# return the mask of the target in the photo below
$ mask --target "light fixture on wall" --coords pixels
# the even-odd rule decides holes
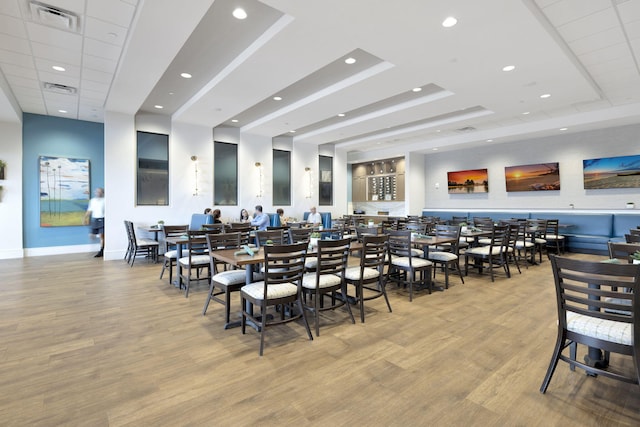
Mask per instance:
[[[309,167],[305,167],[304,186],[305,198],[309,198],[310,199],[312,195],[311,168]]]
[[[191,159],[194,163],[195,181],[195,187],[193,195],[196,196],[198,195],[198,161],[197,163],[198,157],[194,155],[193,156],[192,154]]]
[[[263,177],[262,164],[259,162],[255,162],[255,168],[256,166],[258,172],[259,178],[258,183],[259,181],[259,186],[258,190],[257,197],[262,197],[263,195]]]

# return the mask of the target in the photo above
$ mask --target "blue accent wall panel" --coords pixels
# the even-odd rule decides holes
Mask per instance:
[[[95,240],[90,240],[88,236],[89,230],[87,226],[53,227],[40,227],[39,172],[39,156],[65,157],[90,160],[90,171],[91,191],[98,187],[104,187],[104,125],[100,123],[23,113],[23,222],[24,244],[25,248],[80,245],[98,242]]]

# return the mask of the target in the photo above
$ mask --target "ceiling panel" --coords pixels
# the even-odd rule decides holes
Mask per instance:
[[[126,27],[122,27],[91,17],[87,17],[85,21],[85,30],[84,35],[90,38],[118,46],[123,46],[126,38],[128,29]]]
[[[27,39],[25,39],[1,33],[0,34],[0,46],[7,50],[18,53],[25,52],[29,52],[29,43]]]
[[[626,43],[626,39],[622,28],[618,26],[595,34],[591,34],[581,38],[572,41],[568,43],[571,48],[576,55],[583,55],[590,52],[603,50],[615,45],[618,45],[622,43]]]
[[[547,6],[539,5],[544,8],[544,12],[549,16],[552,24],[559,27],[577,20],[584,17],[594,14],[608,8],[611,8],[611,0],[590,0],[586,1],[582,0],[564,0],[553,3]]]
[[[38,80],[38,76],[35,67],[24,67],[11,64],[2,64],[1,67],[3,73],[7,76],[18,76],[30,79]]]
[[[103,42],[95,39],[85,38],[83,52],[84,54],[106,59],[114,61],[117,61],[121,53],[121,47]]]
[[[30,41],[40,43],[44,45],[66,49],[67,50],[76,51],[80,49],[82,45],[82,37],[78,34],[73,33],[68,31],[64,31],[34,23],[28,21],[27,26],[27,30]]]
[[[75,51],[34,42],[31,44],[34,56],[54,61],[58,61],[64,64],[70,64],[78,66],[80,65],[82,56],[80,51]]]
[[[619,26],[619,22],[616,14],[612,7],[606,9],[601,11],[570,22],[561,26],[557,27],[559,32],[567,42],[569,42],[586,37],[590,35],[606,31]]]
[[[21,19],[7,15],[0,14],[0,33],[7,34],[22,38],[27,38],[27,35],[24,23]]]
[[[95,17],[99,19],[119,26],[125,28],[129,28],[135,12],[135,7],[128,3],[118,0],[89,0],[87,4],[87,15],[91,17]]]

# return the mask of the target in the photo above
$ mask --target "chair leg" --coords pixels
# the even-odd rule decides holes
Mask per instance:
[[[228,288],[226,289],[225,290],[225,323],[227,326],[230,322],[230,313],[231,297],[231,293],[230,293]]]
[[[261,325],[260,344],[259,355],[261,356],[263,355],[264,343],[264,339],[266,328],[266,321],[267,317],[266,308],[263,304],[261,307]]]
[[[214,290],[214,285],[213,280],[210,285],[209,292],[203,308],[202,315],[205,315],[208,308],[208,306],[210,302],[212,294]],[[228,320],[227,318],[227,322],[228,324]]]
[[[301,295],[298,295],[297,304],[302,316],[303,322],[309,338],[311,340],[313,340],[313,338],[309,324],[303,306]]]
[[[540,388],[540,392],[544,394],[548,387],[549,383],[556,368],[558,363],[560,354],[564,346],[565,338],[563,331],[559,331],[553,353],[545,376],[542,384]]]

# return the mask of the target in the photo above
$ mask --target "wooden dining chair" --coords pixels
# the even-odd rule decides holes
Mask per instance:
[[[640,243],[640,234],[625,234],[625,239],[626,243],[631,243],[636,244]]]
[[[177,251],[173,245],[166,244],[166,250],[163,256],[164,260],[160,276],[161,280],[166,269],[169,269],[169,283],[173,284],[173,269],[177,262]],[[186,234],[188,229],[188,224],[182,225],[162,225],[162,231],[166,242],[166,237],[178,237]]]
[[[567,362],[573,371],[576,367],[584,370],[592,376],[599,375],[631,383],[640,384],[640,287],[640,266],[632,264],[594,262],[561,257],[556,255],[550,255],[555,284],[558,319],[558,325],[556,341],[551,359],[540,389],[540,393],[545,393],[559,361]],[[578,344],[602,350],[607,354],[613,352],[631,357],[634,370],[633,375],[627,375],[618,370],[589,365],[580,361],[577,357],[577,348]],[[568,356],[562,353],[568,346],[570,350]],[[610,361],[606,354],[604,359]]]
[[[469,258],[474,259],[474,266],[481,272],[484,267],[484,262],[486,262],[489,269],[492,283],[495,280],[494,275],[494,266],[502,267],[507,277],[511,278],[507,256],[507,252],[509,233],[509,225],[495,225],[492,230],[488,245],[470,248],[465,251],[465,276],[468,275],[469,262]]]
[[[289,240],[285,240],[284,229],[275,229],[277,230],[272,230],[256,231],[255,235],[256,237],[256,245],[259,247],[265,246],[268,243],[275,245],[289,244]]]
[[[208,252],[206,236],[209,234],[220,234],[215,230],[188,230],[187,235],[188,241],[185,247],[186,253],[183,250],[183,256],[177,261],[180,265],[180,274],[179,281],[180,289],[185,286],[185,297],[189,296],[190,287],[192,282],[199,282],[205,280],[208,282],[211,276],[210,261],[210,256]],[[203,269],[207,269],[207,276],[202,278],[201,273]]]
[[[241,287],[247,284],[247,272],[242,269],[223,268],[217,263],[213,257],[210,257],[210,268],[212,272],[209,290],[203,309],[202,314],[205,315],[211,300],[219,303],[224,306],[225,314],[225,320],[224,329],[234,326],[230,321],[231,293],[240,291]],[[213,254],[216,251],[230,249],[240,249],[241,245],[241,233],[237,232],[232,233],[212,234],[207,234],[206,237],[209,254]],[[257,278],[254,274],[252,278]]]
[[[347,304],[358,304],[360,311],[361,322],[364,323],[365,317],[364,302],[382,297],[385,299],[389,312],[393,312],[386,291],[386,277],[384,273],[384,269],[387,253],[388,235],[382,235],[363,235],[362,248],[360,252],[359,265],[348,267],[345,271],[345,280],[348,285],[352,285],[355,289],[355,293],[346,295]]]
[[[264,280],[245,285],[241,289],[242,313],[241,330],[244,335],[246,331],[247,318],[260,326],[260,341],[259,356],[263,355],[266,328],[269,327],[302,319],[309,339],[313,339],[303,306],[302,297],[302,283],[304,271],[304,262],[307,250],[307,244],[303,242],[289,245],[264,245],[265,263]],[[268,319],[267,308],[276,306],[281,307],[279,319]],[[260,316],[254,314],[254,307],[260,307]],[[293,305],[297,306],[298,312],[294,313]],[[285,310],[284,306],[289,306],[289,310]]]
[[[435,267],[439,266],[443,268],[445,273],[445,288],[448,289],[449,285],[449,272],[450,268],[455,269],[464,285],[464,281],[459,261],[460,257],[459,251],[460,239],[460,233],[461,227],[458,225],[436,225],[435,232],[436,238],[449,238],[454,239],[452,243],[438,247],[434,250],[429,250],[427,259],[433,263]],[[437,268],[434,268],[434,279]]]
[[[355,323],[351,308],[344,297],[346,293],[346,287],[345,272],[347,267],[349,252],[350,238],[336,240],[320,240],[317,247],[315,272],[304,274],[302,284],[303,296],[308,297],[303,299],[305,309],[313,312],[316,335],[319,337],[320,311],[333,310],[345,305],[352,322]],[[330,297],[330,305],[325,305],[325,297]],[[342,298],[337,298],[337,291],[341,293]]]
[[[134,223],[130,221],[125,221],[125,225],[129,241],[129,246],[127,262],[130,264],[131,268],[135,262],[135,260],[138,256],[142,256],[155,263],[157,259],[159,243],[153,239],[139,238],[136,236]]]
[[[405,230],[400,231],[392,231],[388,233],[389,238],[388,243],[388,256],[389,264],[388,279],[396,282],[409,288],[409,300],[411,303],[413,296],[414,286],[419,285],[428,289],[429,293],[432,293],[433,284],[431,278],[431,269],[434,263],[419,256],[413,256],[413,245],[411,241],[411,231]]]

